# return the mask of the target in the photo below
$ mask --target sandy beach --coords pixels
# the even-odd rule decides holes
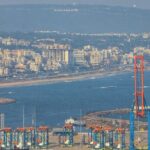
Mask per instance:
[[[104,72],[97,71],[91,72],[93,71],[83,73],[69,74],[64,74],[57,76],[51,76],[46,78],[38,79],[40,78],[34,79],[27,79],[23,80],[13,81],[0,82],[0,88],[8,87],[25,86],[39,85],[44,84],[49,84],[63,82],[68,82],[80,80],[91,79],[99,78],[107,76],[119,74],[127,72],[131,72],[131,69],[127,69],[123,70],[119,70],[103,71]]]
[[[26,79],[22,80],[12,81],[6,81],[0,82],[0,88],[8,87],[25,86],[39,85],[44,84],[50,84],[62,82],[68,82],[81,80],[90,79],[101,78],[103,77],[115,75],[129,72],[133,72],[133,70],[131,66],[130,67],[122,68],[115,68],[109,71],[92,71],[80,73],[66,74],[62,74],[54,76],[51,76],[43,78]],[[150,66],[146,66],[145,69],[145,71],[150,71]]]

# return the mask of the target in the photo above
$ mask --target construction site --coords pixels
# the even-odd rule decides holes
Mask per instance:
[[[79,149],[86,150],[103,149],[110,150],[108,149],[121,150],[127,150],[146,149],[150,150],[150,113],[149,111],[150,107],[146,104],[146,100],[144,94],[144,56],[142,55],[134,56],[134,96],[133,105],[129,108],[110,110],[105,111],[93,112],[81,117],[76,125],[72,122],[65,122],[63,128],[51,128],[47,126],[22,127],[14,129],[10,128],[0,128],[0,149],[38,149],[61,150],[65,149],[68,150],[74,150]],[[126,115],[128,119],[117,119],[114,117],[109,118],[109,114],[122,115]]]

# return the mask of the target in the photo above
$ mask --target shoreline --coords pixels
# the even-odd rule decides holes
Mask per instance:
[[[4,82],[0,82],[0,88],[14,87],[25,86],[41,85],[52,84],[64,82],[69,82],[82,80],[91,79],[106,77],[108,76],[115,75],[119,74],[124,73],[132,72],[132,70],[128,68],[124,70],[116,70],[116,69],[108,71],[100,72],[101,71],[97,71],[91,72],[93,71],[87,72],[86,72],[79,74],[81,73],[75,74],[69,74],[67,75],[65,74],[57,76],[49,77],[41,79],[37,78],[38,79],[28,79],[20,81],[19,80],[17,81]]]
[[[43,85],[59,83],[68,82],[84,80],[100,78],[111,76],[127,73],[133,72],[133,68],[128,66],[124,68],[114,68],[108,71],[99,71],[101,70],[90,71],[78,73],[66,74],[68,73],[62,74],[60,74],[55,76],[51,76],[40,79],[38,77],[33,79],[27,78],[29,79],[22,80],[10,81],[6,82],[0,82],[0,88],[18,87],[21,86],[32,86]],[[148,66],[145,68],[145,72],[148,71],[150,71],[150,66]]]
[[[15,99],[5,98],[0,98],[0,105],[5,104],[17,103],[16,102],[16,100]]]

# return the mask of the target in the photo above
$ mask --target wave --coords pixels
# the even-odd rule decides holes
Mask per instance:
[[[93,80],[97,78],[95,77],[91,77],[92,78],[89,78]]]
[[[69,8],[71,9],[55,9],[52,11],[57,12],[79,12],[79,9],[73,9]]]
[[[8,92],[0,92],[0,96],[1,95],[13,94],[15,92],[10,91]]]
[[[147,88],[150,88],[150,86],[144,86],[145,90]]]
[[[103,86],[98,88],[103,89],[113,88],[117,88],[117,86],[113,86],[111,85],[109,86]]]
[[[15,92],[9,91],[8,94],[13,94]]]
[[[71,80],[66,80],[63,82],[67,83],[74,82]]]

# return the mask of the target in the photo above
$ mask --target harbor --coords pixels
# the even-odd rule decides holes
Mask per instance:
[[[59,128],[55,126],[53,127],[39,122],[37,125],[38,120],[37,111],[32,118],[32,124],[29,126],[25,123],[27,119],[25,115],[26,113],[24,106],[22,109],[22,126],[15,128],[9,127],[5,127],[1,128],[0,133],[0,141],[1,149],[52,149],[57,150],[62,149],[70,150],[81,149],[90,150],[103,149],[107,150],[112,149],[130,150],[139,149],[149,149],[149,130],[150,119],[149,106],[145,105],[141,106],[135,106],[140,103],[135,103],[134,107],[128,108],[116,108],[116,104],[114,109],[109,109],[98,111],[93,111],[83,114],[81,110],[79,112],[78,118],[75,119],[71,117],[64,120],[63,125],[59,125]],[[135,97],[134,101],[141,97],[142,101],[146,100],[142,97],[145,94],[139,94],[139,91],[136,94],[136,90],[143,89],[140,92],[144,92],[144,82],[142,82],[141,88],[137,88],[135,85]],[[142,76],[141,81],[144,78],[143,71],[138,65],[134,72],[134,83],[136,83],[136,72],[141,71]],[[143,56],[135,58],[136,63],[136,59],[140,59],[140,63],[142,64]],[[114,87],[115,86],[109,86],[106,88],[104,86],[100,89],[107,89]],[[10,102],[8,98],[6,102]],[[141,104],[146,104],[142,102]],[[135,108],[138,107],[138,109]]]
[[[130,0],[62,0],[0,0],[0,150],[150,150],[150,1]]]

